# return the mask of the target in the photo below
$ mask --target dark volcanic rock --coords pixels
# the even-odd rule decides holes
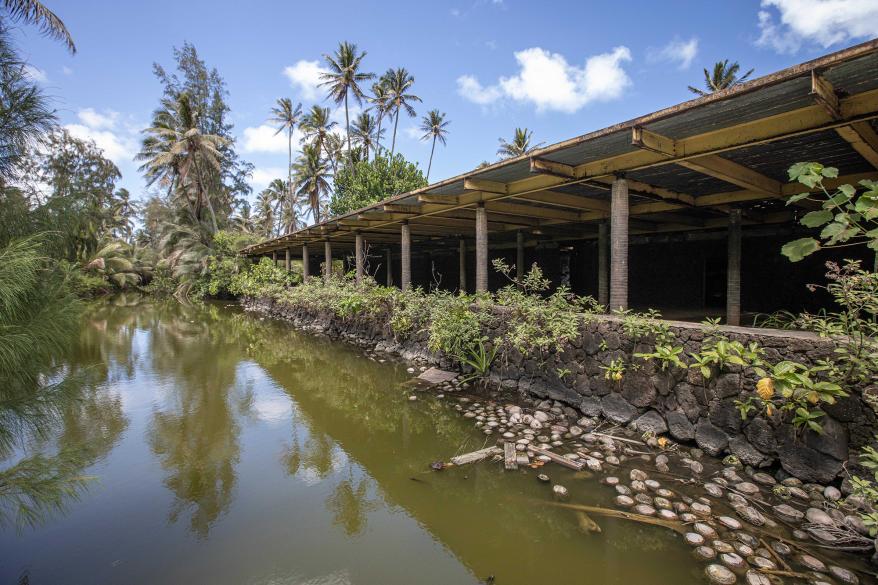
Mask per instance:
[[[603,416],[612,421],[620,424],[624,424],[630,421],[638,412],[637,408],[628,403],[622,396],[616,393],[612,393],[605,396],[601,399],[601,408]]]
[[[705,419],[701,419],[696,425],[695,440],[699,447],[707,453],[714,456],[720,454],[725,449],[728,444],[728,437],[725,432],[715,426]]]
[[[667,413],[666,417],[669,430],[672,437],[679,441],[688,441],[695,438],[695,429],[686,415],[680,412],[675,411]]]
[[[653,410],[650,410],[636,419],[632,424],[634,429],[639,432],[652,432],[657,435],[664,433],[668,431],[668,427],[664,418],[657,412]]]

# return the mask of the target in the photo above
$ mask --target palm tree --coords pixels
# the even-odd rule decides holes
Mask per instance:
[[[145,162],[140,168],[145,174],[149,185],[157,180],[169,183],[169,189],[177,189],[184,195],[191,214],[196,221],[202,220],[202,209],[208,208],[214,233],[218,229],[214,210],[204,175],[204,167],[210,167],[219,172],[223,155],[221,149],[229,144],[228,139],[213,134],[204,134],[198,129],[197,116],[192,110],[188,93],[182,92],[173,100],[163,100],[163,107],[154,113],[152,126],[144,131],[147,135],[143,142],[141,151],[136,158]],[[194,204],[189,197],[190,191],[194,196]]]
[[[276,235],[280,235],[283,228],[283,220],[284,210],[283,203],[286,197],[285,196],[290,190],[289,185],[281,179],[274,179],[269,184],[266,189],[261,192],[271,198],[274,207],[273,216],[276,220],[276,225],[273,226]]]
[[[447,133],[447,126],[451,123],[445,120],[446,113],[440,113],[438,109],[434,109],[429,112],[422,119],[420,130],[425,134],[420,138],[423,140],[428,140],[432,139],[431,151],[426,178],[428,183],[437,139],[441,142],[443,146],[446,145]]]
[[[273,231],[275,219],[274,206],[274,192],[267,188],[258,195],[256,203],[256,221],[261,233],[264,237],[270,237]]]
[[[333,56],[324,54],[324,59],[329,67],[329,71],[320,75],[324,82],[320,85],[329,86],[329,96],[337,105],[344,102],[348,152],[351,152],[351,136],[349,116],[349,94],[360,105],[365,95],[358,84],[375,77],[374,73],[366,73],[358,71],[367,52],[358,53],[356,44],[345,42],[340,43]]]
[[[383,118],[388,111],[389,101],[389,95],[383,78],[372,85],[372,96],[366,99],[372,104],[372,108],[376,109],[377,119],[376,144],[375,153],[376,158],[380,153],[381,148],[380,141],[383,134],[382,129],[382,124]]]
[[[391,158],[395,151],[395,143],[400,113],[402,109],[407,113],[409,117],[415,117],[416,113],[410,102],[422,102],[421,98],[414,94],[408,93],[414,82],[414,78],[405,68],[389,69],[384,75],[382,79],[388,93],[388,112],[395,116],[391,153]]]
[[[345,138],[339,134],[335,133],[329,133],[323,144],[323,150],[325,154],[325,162],[331,166],[333,175],[337,173],[339,164],[345,150]],[[353,157],[353,151],[349,151],[349,155]]]
[[[527,128],[516,128],[514,132],[513,140],[509,142],[502,138],[498,138],[500,145],[497,154],[502,158],[512,158],[526,154],[538,148],[544,144],[543,142],[531,146],[533,132]]]
[[[0,5],[9,15],[12,20],[26,24],[36,25],[45,36],[64,42],[71,54],[76,54],[76,47],[69,32],[61,19],[37,0],[1,0]]]
[[[705,68],[703,71],[704,75],[704,83],[707,91],[696,88],[692,86],[687,86],[690,91],[700,96],[705,96],[715,92],[729,88],[742,83],[753,73],[754,69],[750,69],[741,77],[737,76],[740,66],[738,62],[735,62],[730,65],[727,59],[715,63],[712,73]]]
[[[374,147],[377,149],[377,144],[380,139],[377,119],[367,112],[363,112],[359,114],[354,123],[353,130],[354,143],[363,148],[365,160],[368,161],[370,149]]]
[[[289,198],[288,203],[290,212],[291,222],[287,229],[288,233],[294,230],[296,223],[294,193],[294,189],[292,179],[292,140],[293,132],[300,123],[302,115],[302,111],[301,102],[294,106],[289,98],[282,98],[277,100],[277,106],[272,109],[272,117],[270,121],[278,125],[275,135],[283,131],[287,131],[288,141],[288,178],[287,185],[289,189]]]
[[[329,108],[322,108],[315,104],[308,113],[303,116],[300,126],[303,132],[306,141],[317,148],[318,153],[322,152],[327,137],[338,123],[330,120],[330,112]]]
[[[299,179],[299,187],[298,194],[308,197],[310,207],[315,219],[315,223],[321,223],[321,202],[324,196],[329,192],[331,175],[327,166],[325,159],[321,158],[319,149],[312,145],[306,145],[296,164],[296,172]]]

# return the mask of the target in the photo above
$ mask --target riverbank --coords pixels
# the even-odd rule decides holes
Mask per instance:
[[[855,570],[868,580],[871,572],[859,555],[828,554],[824,546],[860,548],[860,553],[870,551],[873,545],[859,514],[857,498],[844,498],[840,488],[801,480],[776,469],[773,475],[731,454],[720,460],[701,448],[666,438],[667,432],[610,419],[601,412],[588,414],[562,399],[570,394],[552,397],[528,393],[505,382],[500,373],[492,372],[491,391],[474,396],[462,396],[468,388],[461,376],[431,388],[436,398],[454,401],[454,408],[484,435],[489,446],[493,438],[501,449],[508,442],[517,451],[516,466],[543,468],[554,493],[562,505],[570,488],[553,482],[551,453],[564,458],[565,465],[600,477],[600,482],[615,492],[615,508],[639,522],[657,521],[678,532],[705,566],[707,576],[714,583],[733,583],[739,578],[754,584],[769,583],[785,577],[812,572],[815,579],[830,575],[840,583],[859,583]],[[412,375],[430,364],[450,367],[449,358],[429,351],[422,340],[394,338],[374,319],[339,319],[331,314],[293,311],[273,301],[248,299],[243,302],[247,310],[289,321],[296,328],[361,345],[371,359],[381,360],[393,353],[413,363]],[[597,518],[608,511],[574,509]],[[418,400],[418,392],[412,392],[411,400]],[[797,336],[808,343],[807,336]]]

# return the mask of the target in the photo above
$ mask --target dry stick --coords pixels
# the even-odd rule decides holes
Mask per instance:
[[[614,440],[635,444],[642,445],[646,445],[644,442],[632,439],[601,433],[591,432],[592,436],[607,438]]]
[[[629,520],[645,524],[659,526],[671,529],[681,534],[685,533],[686,529],[683,523],[661,519],[643,515],[622,511],[599,507],[583,505],[552,502],[539,502],[552,506],[595,514],[604,516]]]
[[[539,455],[547,457],[554,462],[560,465],[567,467],[576,471],[581,471],[584,465],[580,462],[571,460],[541,448],[530,445],[528,445],[528,449]]]
[[[791,571],[784,571],[761,568],[757,570],[762,573],[779,576],[785,576],[793,578],[800,579],[807,581],[813,577],[807,574]]]

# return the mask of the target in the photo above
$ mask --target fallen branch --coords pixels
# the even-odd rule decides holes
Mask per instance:
[[[605,508],[584,505],[553,502],[540,502],[548,505],[608,517],[624,519],[641,523],[668,528],[681,534],[685,533],[687,529],[682,522],[662,519],[629,512]]]
[[[451,458],[451,463],[457,466],[468,464],[480,461],[493,456],[501,454],[502,451],[499,447],[493,446],[478,450],[473,452],[460,455]]]
[[[574,470],[577,471],[581,471],[584,466],[583,462],[576,461],[563,457],[552,452],[529,444],[528,449],[539,455],[547,457],[554,462]]]

